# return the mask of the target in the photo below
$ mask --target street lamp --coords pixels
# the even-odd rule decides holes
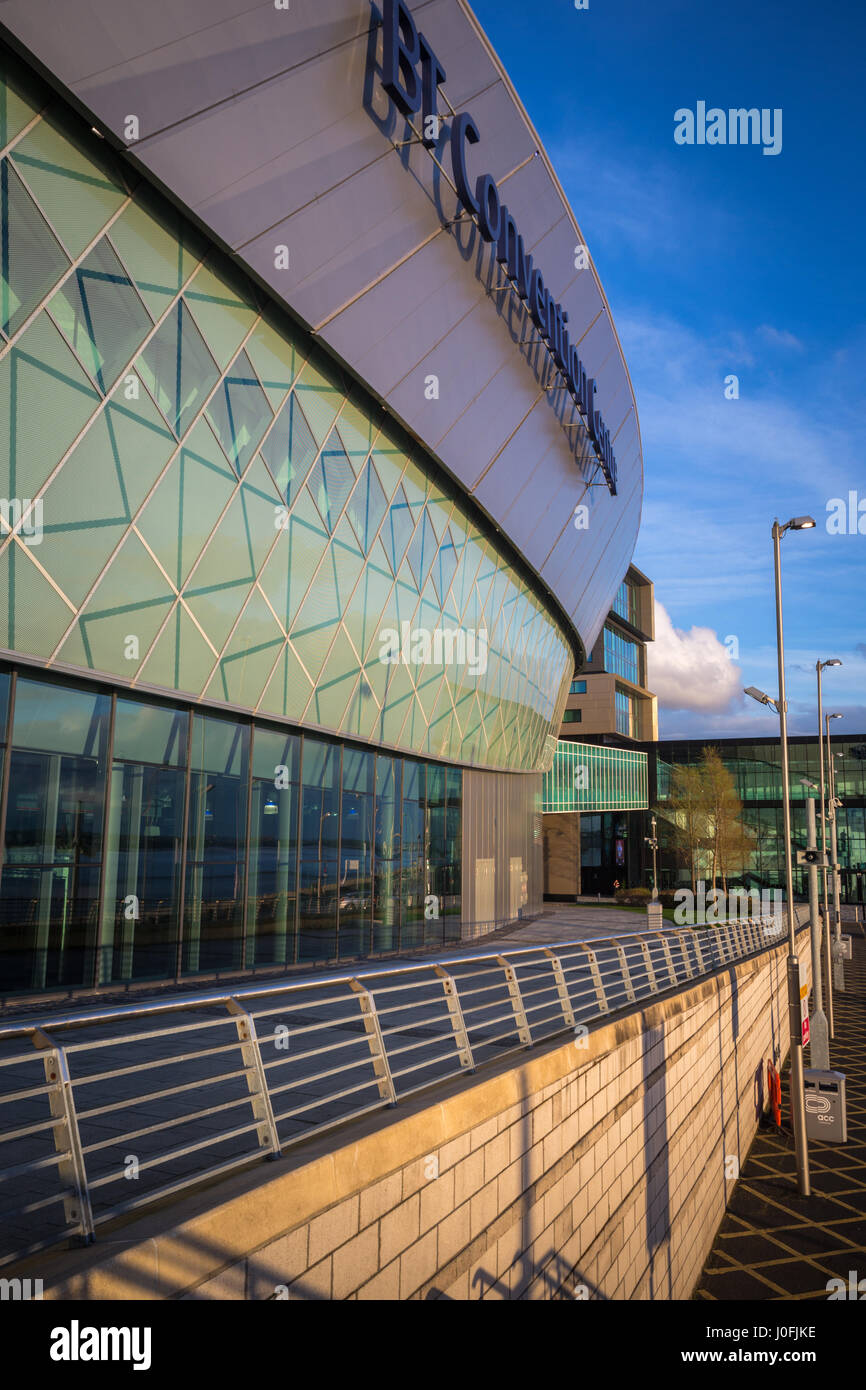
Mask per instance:
[[[658,846],[657,831],[657,822],[656,817],[654,814],[651,819],[651,837],[644,837],[646,843],[652,848],[653,856],[653,888],[652,899],[656,900],[658,896],[657,881],[657,850]]]
[[[788,530],[814,529],[816,524],[813,518],[801,515],[782,525],[775,518],[773,526],[775,593],[778,673],[778,708],[780,720],[780,743],[782,767],[782,794],[789,949],[788,967],[789,1019],[791,1055],[791,1102],[799,1193],[804,1196],[810,1195],[809,1161],[806,1128],[803,1063],[803,1043],[800,1010],[800,978],[796,947],[793,899],[791,826],[787,727],[787,710],[784,663],[784,639],[781,582],[781,537]]]
[[[842,665],[841,660],[835,658],[816,662],[818,704],[819,762],[821,843],[824,859],[822,870],[824,935],[824,970],[826,983],[827,1015],[830,1039],[835,1037],[834,1005],[831,972],[831,960],[827,868],[827,843],[825,797],[825,770],[824,765],[822,697],[822,671],[829,667],[837,667]]]
[[[831,751],[829,723],[833,719],[838,719],[844,717],[840,712],[825,715],[829,789],[829,797],[828,818],[830,823],[833,878],[834,916],[834,936],[836,943],[840,942],[841,933],[840,922],[840,894],[837,849],[836,806],[834,766]]]

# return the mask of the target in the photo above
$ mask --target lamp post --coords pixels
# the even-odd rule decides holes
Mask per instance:
[[[835,1038],[833,987],[831,972],[830,921],[829,915],[827,869],[827,839],[825,801],[824,730],[822,699],[822,673],[825,668],[842,666],[841,660],[835,658],[816,662],[818,705],[818,727],[821,845],[824,856],[824,863],[822,869],[822,884],[824,935],[823,949],[824,955],[824,974],[826,985],[827,1018],[830,1038]]]
[[[840,896],[837,845],[836,811],[837,803],[835,792],[835,779],[830,740],[830,720],[844,717],[841,713],[825,714],[829,789],[829,803],[828,812],[830,825],[833,879],[834,913],[834,942],[839,943],[841,935],[840,920]]]
[[[814,1007],[810,1022],[810,1064],[812,1068],[825,1071],[830,1069],[828,1022],[823,1006],[821,949],[822,945],[818,907],[818,875],[816,863],[812,861],[808,863],[808,881],[810,916],[810,932]],[[807,831],[807,849],[814,852],[818,850],[816,829],[815,798],[818,791],[818,786],[807,778],[800,778],[804,790]]]
[[[789,1021],[791,1044],[791,1105],[797,1166],[798,1189],[802,1196],[810,1196],[810,1183],[808,1149],[806,1130],[802,1033],[799,1000],[799,963],[797,959],[793,899],[791,826],[787,729],[787,709],[784,664],[784,638],[781,581],[781,539],[786,530],[814,529],[816,522],[810,517],[797,517],[782,526],[776,518],[773,525],[775,589],[780,730],[788,933],[789,943],[788,975],[789,993]]]
[[[658,845],[656,816],[654,814],[651,819],[651,837],[645,837],[645,843],[651,847],[653,855],[653,885],[652,900],[658,899],[657,878],[657,851]]]
[[[802,1196],[810,1196],[810,1179],[805,1114],[803,1047],[800,1005],[800,977],[797,957],[793,897],[791,824],[787,730],[787,711],[784,664],[784,639],[781,586],[781,539],[787,530],[813,529],[816,524],[813,518],[801,515],[781,525],[777,518],[773,524],[775,598],[779,694],[777,701],[751,686],[745,692],[763,704],[775,706],[780,718],[780,737],[787,919],[789,952],[787,970],[791,1063],[790,1094],[797,1172],[798,1190]]]

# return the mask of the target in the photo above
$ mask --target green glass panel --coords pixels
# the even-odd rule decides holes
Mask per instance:
[[[0,483],[3,497],[35,497],[49,475],[97,406],[100,398],[56,328],[43,312],[0,361]]]
[[[110,403],[92,423],[48,489],[45,498],[46,527],[43,563],[69,598],[78,604],[83,598],[176,445],[154,405],[142,390],[139,401],[126,401],[123,389],[119,387]]]
[[[377,726],[377,735],[384,743],[397,744],[400,740],[400,734],[409,712],[414,695],[414,689],[406,667],[399,665],[387,666],[388,677],[385,689],[380,719]]]
[[[108,392],[151,328],[151,321],[136,290],[126,275],[112,247],[104,238],[67,279],[47,306],[82,363],[104,392]]]
[[[369,454],[377,431],[368,414],[352,403],[348,401],[344,406],[336,423],[337,430],[346,452],[353,470],[357,477]]]
[[[214,357],[222,370],[226,368],[257,317],[257,312],[248,301],[242,289],[231,284],[226,276],[218,274],[208,265],[204,265],[197,272],[191,284],[184,293],[185,300]]]
[[[69,260],[9,160],[4,158],[0,163],[0,225],[2,229],[2,253],[0,257],[0,329],[8,335],[13,334],[62,276],[69,266]]]
[[[397,492],[390,506],[382,531],[383,543],[391,566],[395,573],[399,568],[414,528],[414,520],[408,500],[401,487]]]
[[[266,396],[259,384],[247,355],[243,351],[235,361],[208,405],[206,414],[227,456],[239,474],[244,472],[272,417]]]
[[[258,706],[260,712],[296,720],[300,719],[312,693],[312,685],[291,647],[287,645],[278,660],[265,692]]]
[[[127,677],[136,675],[174,600],[167,582],[138,538],[130,533],[107,569],[81,615],[77,629],[64,643],[59,659]]]
[[[133,201],[113,223],[108,234],[122,261],[154,319],[160,318],[192,274],[204,251],[203,243],[167,204],[142,185],[137,191]]]
[[[185,582],[193,565],[202,553],[222,511],[235,489],[237,480],[215,440],[207,422],[201,419],[189,433],[167,472],[158,485],[137,523],[139,530],[178,587]]]
[[[75,615],[29,558],[29,547],[21,547],[13,542],[0,557],[0,621],[1,645],[43,658],[50,657]]]
[[[266,688],[284,639],[271,611],[258,591],[254,591],[225,650],[206,692],[210,698],[222,699],[237,705],[251,707],[256,705]]]
[[[407,462],[405,454],[398,449],[384,446],[381,436],[378,445],[371,455],[371,460],[376,471],[377,476],[389,502],[393,499],[405,471]]]
[[[262,447],[261,453],[270,470],[279,489],[287,504],[292,505],[315,460],[318,447],[305,419],[296,394],[292,393],[280,412]]]
[[[338,730],[342,719],[359,679],[360,667],[356,654],[341,628],[337,633],[331,652],[318,680],[307,718],[326,728]]]
[[[217,656],[180,603],[158,638],[141,672],[141,683],[190,693],[197,696],[201,695],[216,663]]]
[[[12,66],[7,51],[3,50],[0,54],[0,148],[4,147],[15,138],[44,106],[44,100],[35,82],[17,68]]]
[[[343,404],[344,394],[333,381],[326,379],[319,370],[308,361],[299,375],[295,388],[305,416],[317,445],[322,446],[330,434],[337,414]]]
[[[246,349],[256,373],[275,413],[281,408],[302,364],[302,359],[293,341],[277,330],[264,319],[260,319],[247,342]]]
[[[354,484],[354,474],[336,431],[332,431],[310,474],[307,486],[323,520],[330,531],[334,530]]]
[[[250,589],[250,580],[242,580],[230,584],[218,585],[200,591],[188,590],[184,596],[185,602],[217,652],[221,651],[239,615]]]
[[[123,204],[128,195],[107,168],[101,167],[92,156],[87,155],[44,118],[17,143],[11,156],[52,227],[70,255],[77,258],[88,244],[93,241]]]
[[[431,482],[412,459],[408,459],[402,483],[414,515],[416,517],[425,503],[431,488]]]
[[[387,509],[385,496],[372,465],[368,461],[353,492],[348,507],[348,515],[365,553],[369,551]]]
[[[371,650],[378,652],[378,636],[383,628],[395,626],[385,618],[393,583],[391,575],[369,562],[344,612],[344,623],[357,650],[366,661]]]
[[[407,555],[412,572],[419,589],[425,584],[438,544],[426,508],[409,544]]]
[[[276,544],[278,536],[274,523],[275,505],[265,498],[256,486],[243,484],[232,499],[189,582],[190,593],[195,594],[224,584],[245,581],[249,587],[263,564],[271,546]]]
[[[179,436],[184,433],[218,379],[218,372],[203,339],[183,302],[179,301],[145,349],[136,363],[139,373],[171,426]]]

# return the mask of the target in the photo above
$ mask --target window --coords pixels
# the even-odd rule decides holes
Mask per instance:
[[[572,680],[570,687],[570,694],[586,694],[586,679],[581,680]]]
[[[566,709],[563,715],[563,723],[578,723],[582,722],[582,710]]]
[[[636,684],[640,684],[640,651],[638,643],[606,626],[604,630],[604,665],[606,671],[620,676]]]
[[[629,736],[635,736],[634,699],[623,691],[615,690],[616,724],[617,732]]]

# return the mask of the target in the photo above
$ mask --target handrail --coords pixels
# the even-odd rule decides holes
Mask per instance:
[[[777,917],[719,924],[707,933],[668,927],[613,936],[432,957],[370,967],[196,992],[19,1021],[0,1026],[0,1265],[68,1240],[91,1241],[105,1223],[250,1163],[278,1157],[303,1140],[500,1058],[639,1005],[641,1000],[678,990],[726,965],[780,945],[785,930]],[[177,1019],[175,1026],[140,1027],[157,1014]]]

